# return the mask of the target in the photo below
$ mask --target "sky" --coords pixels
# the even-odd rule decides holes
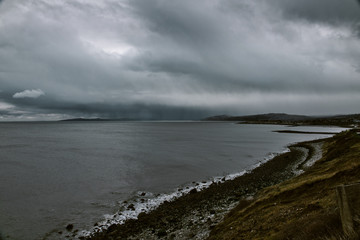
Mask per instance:
[[[55,120],[74,117],[171,120],[198,119],[218,114],[241,115],[274,112],[314,115],[326,115],[360,113],[360,0],[198,0],[0,0],[0,121],[27,120]]]

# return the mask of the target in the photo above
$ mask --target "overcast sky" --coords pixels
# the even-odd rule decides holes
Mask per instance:
[[[360,113],[360,3],[354,0],[190,0],[0,0],[0,120],[43,120],[73,117],[93,117],[147,119],[195,119],[218,114],[241,115],[272,112],[282,112],[314,115]]]

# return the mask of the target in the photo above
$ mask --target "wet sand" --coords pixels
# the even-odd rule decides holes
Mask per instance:
[[[208,188],[199,192],[195,190],[171,202],[166,202],[154,210],[148,213],[141,213],[137,220],[128,220],[122,225],[112,225],[106,230],[102,232],[96,233],[89,237],[81,239],[90,239],[94,240],[103,239],[197,239],[206,239],[210,232],[224,217],[230,210],[239,204],[247,204],[257,191],[264,188],[281,182],[301,173],[307,162],[314,162],[321,152],[321,146],[322,139],[309,142],[295,144],[289,147],[290,151],[279,155],[248,173],[234,179],[220,183],[214,183]]]

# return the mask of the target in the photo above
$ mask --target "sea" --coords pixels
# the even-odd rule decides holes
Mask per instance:
[[[259,125],[237,124],[233,122],[135,122],[105,121],[98,122],[0,122],[0,239],[12,240],[59,239],[76,238],[115,223],[121,223],[129,218],[135,218],[141,211],[149,211],[165,201],[171,200],[185,194],[193,188],[206,188],[212,181],[220,181],[241,175],[278,154],[287,150],[288,145],[297,142],[329,137],[324,134],[297,134],[272,132],[276,130],[289,130],[339,133],[344,128],[330,127],[292,127],[276,125]],[[69,232],[65,229],[69,224],[73,224],[73,233]]]

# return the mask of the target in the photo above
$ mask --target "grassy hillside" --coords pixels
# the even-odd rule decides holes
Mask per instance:
[[[338,208],[336,202],[336,195],[334,187],[341,184],[357,182],[360,180],[360,138],[359,133],[355,130],[351,130],[337,135],[326,142],[323,148],[324,153],[322,158],[303,174],[279,184],[265,189],[261,191],[256,195],[255,199],[250,201],[242,200],[239,205],[226,216],[223,222],[217,225],[211,232],[209,239],[292,239],[343,239]]]

